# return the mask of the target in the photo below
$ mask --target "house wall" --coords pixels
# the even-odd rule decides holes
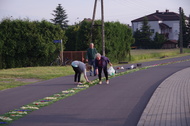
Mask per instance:
[[[169,34],[169,40],[178,40],[179,34],[179,21],[149,21],[149,25],[151,26],[150,29],[154,29],[154,32],[151,38],[153,39],[155,35],[155,34],[157,31],[160,35],[161,31],[161,30],[159,26],[159,23],[164,23],[170,27],[172,28]],[[141,29],[142,25],[142,22],[132,22],[132,24],[133,34],[136,30],[137,28],[138,30]]]
[[[179,25],[179,21],[165,21],[162,23],[164,23],[170,27],[172,28],[169,34],[169,39],[172,40],[178,40],[179,36],[179,28],[180,30]]]
[[[153,30],[153,33],[151,38],[153,39],[155,35],[156,32],[161,33],[161,31],[159,27],[158,21],[150,21],[147,23],[151,26],[150,29]],[[134,22],[132,23],[133,33],[138,29],[139,30],[140,30],[142,26],[142,22]]]

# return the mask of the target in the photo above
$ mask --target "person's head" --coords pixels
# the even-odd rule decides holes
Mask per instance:
[[[93,49],[94,48],[94,44],[92,43],[90,43],[89,47]]]
[[[99,53],[96,54],[96,59],[99,60],[101,59],[101,54]]]
[[[92,66],[87,63],[86,64],[86,70],[89,71],[92,69]]]

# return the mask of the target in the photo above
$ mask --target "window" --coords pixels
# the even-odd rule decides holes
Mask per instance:
[[[154,29],[150,29],[150,32],[153,33],[154,33]]]

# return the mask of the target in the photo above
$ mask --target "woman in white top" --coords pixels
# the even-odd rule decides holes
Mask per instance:
[[[85,78],[87,82],[91,83],[88,79],[87,75],[86,74],[86,66],[83,62],[79,61],[74,61],[71,63],[71,67],[72,65],[74,72],[75,70],[74,82],[78,82],[78,84],[83,84],[79,81],[81,81],[80,79],[81,77],[82,72],[84,74],[84,78]]]

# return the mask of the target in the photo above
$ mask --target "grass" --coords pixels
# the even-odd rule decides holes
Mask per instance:
[[[159,60],[165,58],[171,58],[183,56],[189,55],[190,51],[190,49],[183,49],[184,53],[182,54],[181,55],[179,49],[148,49],[144,50],[146,49],[142,50],[140,49],[138,50],[131,50],[131,56],[132,54],[131,60],[130,62],[132,63],[150,61]]]
[[[50,79],[74,74],[74,72],[70,66],[49,66],[45,67],[32,67],[20,68],[4,69],[0,70],[0,90],[4,90],[6,89],[20,86],[36,82]],[[133,60],[128,63],[136,63],[141,62],[159,60],[165,58],[171,58],[189,55],[190,51],[190,49],[184,49],[184,53],[182,54],[179,53],[179,49],[164,49],[162,50],[131,50],[132,59]],[[34,81],[29,81],[26,79],[34,79]],[[119,64],[114,64],[114,66],[117,66]]]
[[[74,74],[74,72],[71,67],[67,66],[57,66],[55,67],[34,67],[18,68],[6,69],[0,70],[0,90],[2,90],[6,89],[20,86],[32,83],[39,81],[47,80],[50,79],[58,77],[70,75]],[[31,80],[31,78],[35,79],[34,81],[28,80],[30,81],[26,80],[30,78]],[[20,78],[20,80],[17,79]]]

